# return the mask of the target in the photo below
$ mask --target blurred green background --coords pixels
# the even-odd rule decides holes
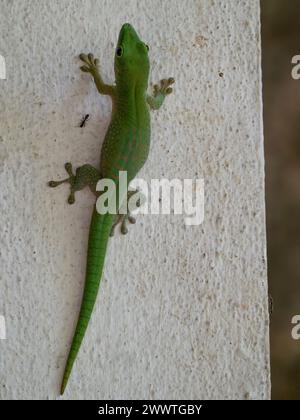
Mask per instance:
[[[300,0],[261,0],[262,16],[264,107],[266,169],[267,218],[269,285],[274,307],[271,319],[271,347],[272,399],[300,399],[300,341],[293,340],[291,336],[291,320],[294,315],[300,315],[300,80],[296,81],[291,76],[292,65],[291,60],[294,55],[300,55]]]

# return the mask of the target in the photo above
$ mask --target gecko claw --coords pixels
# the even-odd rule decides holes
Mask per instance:
[[[80,69],[83,73],[84,72],[89,73],[90,71],[90,69],[86,66],[81,66]]]
[[[171,77],[167,79],[162,79],[160,82],[160,84],[155,84],[153,88],[154,90],[154,97],[159,95],[160,94],[164,95],[165,96],[170,94],[174,91],[173,90],[170,86],[175,83],[175,79],[172,77]]]
[[[59,184],[60,186],[60,182],[54,181],[50,181],[48,184],[49,187],[54,188],[58,186]]]
[[[98,71],[99,59],[95,58],[93,54],[91,53],[87,54],[89,55],[84,54],[80,54],[79,56],[80,60],[84,62],[86,64],[80,67],[81,71],[88,73],[94,74]]]
[[[121,228],[121,232],[124,236],[125,235],[128,233],[128,230],[126,226],[124,222],[123,221],[124,224],[122,224]]]
[[[71,205],[75,203],[75,196],[74,192],[71,192],[70,196],[68,198],[68,203]]]
[[[73,176],[72,169],[72,164],[69,162],[65,164],[65,168],[67,172],[72,174]]]
[[[88,63],[88,56],[85,54],[81,53],[79,56],[80,60],[84,61],[84,62]]]
[[[128,233],[127,222],[131,224],[136,224],[136,218],[131,215],[129,207],[127,207],[127,214],[118,214],[114,223],[111,229],[110,236],[114,236],[115,229],[117,225],[121,225],[120,229],[122,234],[125,235]],[[137,190],[129,190],[127,194],[127,201],[129,202],[130,199],[134,196],[136,196],[135,205],[136,208],[140,207],[146,202],[146,198],[144,194],[143,194]],[[133,207],[131,210],[134,211]]]

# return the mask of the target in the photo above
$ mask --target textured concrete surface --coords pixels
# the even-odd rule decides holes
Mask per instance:
[[[52,191],[45,186],[48,180],[65,176],[63,165],[67,160],[77,165],[87,162],[97,165],[100,147],[109,121],[111,104],[107,98],[98,95],[89,76],[79,72],[77,54],[92,51],[100,57],[105,79],[112,81],[114,47],[121,24],[129,20],[151,47],[152,82],[169,75],[176,78],[175,93],[161,110],[153,115],[153,141],[149,160],[141,175],[146,178],[205,178],[205,223],[198,227],[185,227],[182,216],[141,216],[126,238],[118,236],[111,241],[99,298],[65,396],[69,399],[139,398],[269,399],[269,359],[264,195],[264,170],[262,126],[259,0],[137,1],[121,1],[1,0],[0,52],[6,60],[7,81],[0,80],[0,165],[1,232],[0,313],[6,317],[7,340],[0,340],[0,399],[56,398],[81,299],[84,277],[88,229],[93,200],[88,190],[78,194],[76,204],[70,207],[66,202],[68,186]],[[86,128],[78,129],[78,122],[86,112],[92,115]]]

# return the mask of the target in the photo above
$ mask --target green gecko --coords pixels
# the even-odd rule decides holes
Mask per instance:
[[[146,161],[149,153],[150,139],[150,116],[149,109],[159,109],[163,103],[166,96],[172,92],[171,85],[175,82],[172,78],[162,80],[159,85],[154,85],[154,93],[151,97],[147,92],[150,66],[149,61],[149,47],[141,40],[132,26],[127,23],[122,26],[119,36],[114,58],[115,84],[109,85],[104,83],[99,70],[99,60],[94,58],[93,54],[81,54],[80,58],[84,63],[81,70],[92,75],[99,93],[111,97],[113,106],[111,120],[103,144],[100,157],[100,168],[98,169],[86,164],[78,168],[74,174],[70,163],[64,165],[69,177],[61,181],[50,181],[49,186],[55,187],[64,183],[70,183],[70,193],[68,201],[72,205],[75,201],[75,193],[88,185],[95,196],[99,197],[96,188],[98,181],[103,178],[112,180],[115,184],[118,197],[119,171],[127,171],[127,186],[135,177]],[[113,232],[116,225],[120,223],[122,234],[127,233],[126,222],[135,223],[129,212],[125,215],[108,213],[104,215],[98,214],[95,204],[90,225],[87,258],[85,286],[78,320],[65,368],[61,388],[61,396],[64,392],[88,325],[96,299],[100,283],[108,241]],[[132,191],[128,191],[128,196],[132,195]],[[120,209],[119,202],[116,207]]]

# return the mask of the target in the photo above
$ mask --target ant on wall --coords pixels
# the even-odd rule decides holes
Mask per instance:
[[[88,120],[89,120],[90,116],[89,114],[86,114],[83,118],[79,126],[81,128],[85,127]]]

